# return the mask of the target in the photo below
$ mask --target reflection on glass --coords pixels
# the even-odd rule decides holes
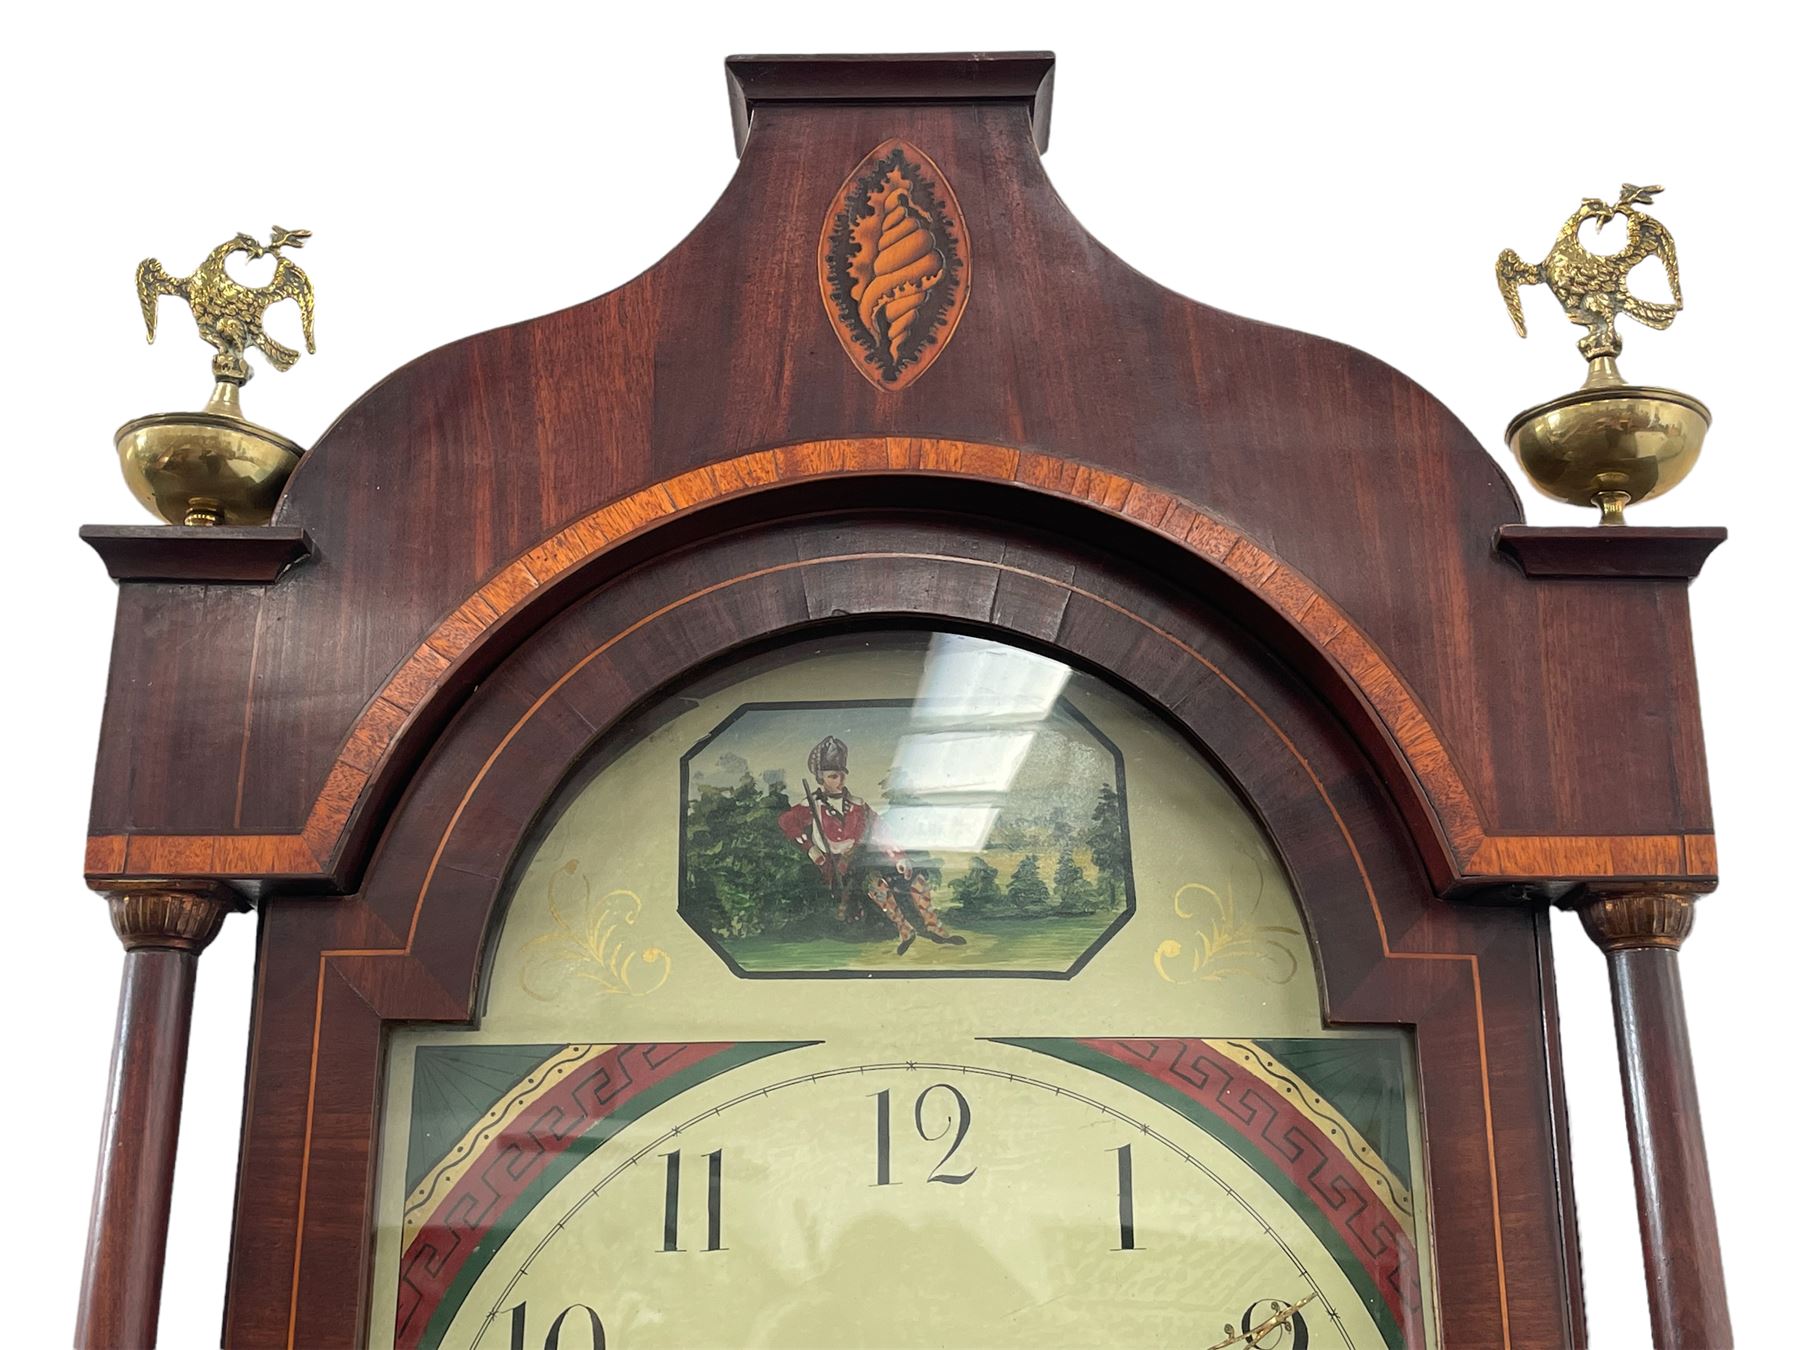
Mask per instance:
[[[901,737],[882,788],[894,807],[886,817],[888,831],[900,848],[979,853],[988,843],[1008,794],[1073,671],[1065,664],[992,641],[960,635],[940,634],[932,636],[909,717],[911,728]]]
[[[984,723],[1036,722],[1047,716],[1073,673],[1067,665],[1033,653],[980,638],[951,634],[932,636],[914,702],[919,722]]]

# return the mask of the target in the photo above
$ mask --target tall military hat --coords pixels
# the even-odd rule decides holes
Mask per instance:
[[[808,767],[815,779],[827,771],[847,772],[848,747],[843,740],[829,734],[813,748],[808,757]]]

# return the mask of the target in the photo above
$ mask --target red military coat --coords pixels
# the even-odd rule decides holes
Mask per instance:
[[[863,844],[876,845],[880,817],[865,801],[848,793],[834,799],[815,792],[811,800],[801,802],[781,814],[779,821],[783,834],[800,848],[819,851],[815,862],[828,883],[842,878],[855,850]]]

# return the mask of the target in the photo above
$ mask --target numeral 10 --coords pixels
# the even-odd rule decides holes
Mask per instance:
[[[589,1324],[591,1350],[605,1350],[606,1344],[605,1332],[600,1316],[588,1305],[574,1304],[564,1309],[551,1323],[544,1340],[544,1350],[562,1350],[561,1335],[565,1320],[577,1312],[586,1314]],[[526,1350],[526,1328],[527,1304],[523,1302],[508,1310],[510,1315],[509,1350]]]

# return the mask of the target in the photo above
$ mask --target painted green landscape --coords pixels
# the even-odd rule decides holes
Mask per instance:
[[[993,919],[979,925],[945,916],[955,930],[968,939],[965,947],[918,944],[904,958],[896,958],[892,932],[869,937],[853,937],[836,928],[810,936],[791,932],[736,940],[729,944],[730,953],[746,970],[812,972],[839,970],[971,970],[1032,970],[1059,971],[1071,965],[1071,951],[1079,955],[1104,935],[1117,913],[1034,919]]]
[[[780,818],[808,800],[783,767],[714,743],[686,783],[680,912],[713,946],[746,973],[856,971],[1068,971],[1128,911],[1131,902],[1127,835],[1115,752],[1090,728],[1071,719],[1038,734],[1008,790],[969,806],[966,793],[955,807],[982,821],[975,848],[911,847],[906,824],[943,802],[912,791],[900,771],[863,774],[872,837],[846,856],[835,892],[809,853],[783,830]],[[832,722],[859,751],[883,744],[877,714],[893,719],[895,709],[855,707],[837,711]],[[883,885],[918,936],[898,952],[895,921],[867,893]],[[738,743],[757,735],[752,724]]]

